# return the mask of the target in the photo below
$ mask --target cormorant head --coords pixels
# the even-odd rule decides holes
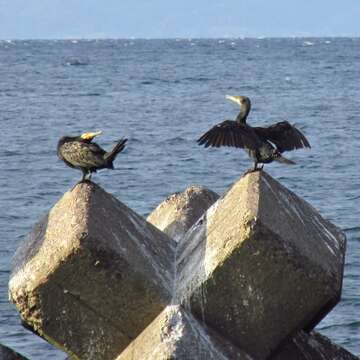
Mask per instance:
[[[93,138],[101,134],[102,132],[103,131],[98,131],[96,132],[91,132],[83,133],[80,137],[82,140],[91,141],[93,140]]]
[[[234,102],[240,106],[241,107],[245,107],[249,109],[250,109],[251,105],[250,99],[248,97],[244,96],[236,96],[226,95],[226,99],[227,99]]]
[[[245,96],[234,96],[226,95],[226,99],[230,100],[234,102],[240,106],[240,111],[237,117],[236,116],[236,121],[240,122],[241,123],[246,123],[246,120],[251,108],[251,103],[249,98]]]

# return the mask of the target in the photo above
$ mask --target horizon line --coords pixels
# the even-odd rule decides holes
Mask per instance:
[[[0,38],[0,41],[47,41],[51,40],[62,41],[70,41],[75,40],[79,41],[86,40],[128,40],[132,41],[137,40],[183,40],[187,41],[192,40],[215,40],[219,39],[224,40],[243,40],[248,39],[252,40],[275,39],[359,39],[360,35],[338,35],[334,36],[328,35],[324,36],[314,35],[292,35],[270,36],[262,36],[230,36],[208,37],[180,37],[182,36],[176,37],[110,37],[112,36],[106,37],[54,37],[44,38],[40,37],[18,38]]]

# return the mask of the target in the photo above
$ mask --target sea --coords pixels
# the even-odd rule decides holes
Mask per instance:
[[[67,166],[56,157],[57,142],[62,135],[75,135],[88,131],[103,130],[97,142],[105,148],[110,148],[121,137],[128,137],[128,147],[116,159],[114,171],[103,170],[93,176],[93,180],[144,217],[170,194],[193,184],[203,185],[221,194],[253,164],[243,150],[228,148],[206,149],[197,145],[196,139],[216,123],[235,117],[238,111],[236,105],[227,101],[225,95],[247,95],[253,104],[248,120],[250,124],[262,126],[284,120],[294,123],[309,139],[313,148],[286,153],[297,165],[265,164],[265,170],[283,184],[313,205],[324,217],[334,223],[347,234],[347,249],[342,298],[339,304],[317,327],[318,331],[355,354],[360,355],[360,164],[360,38],[289,38],[198,39],[50,40],[34,41],[0,40],[0,297],[0,342],[11,347],[31,359],[65,359],[66,355],[22,327],[16,309],[8,300],[8,282],[11,271],[11,260],[16,250],[37,221],[80,179],[82,173]]]

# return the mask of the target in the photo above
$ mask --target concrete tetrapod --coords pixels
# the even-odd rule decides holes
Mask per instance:
[[[159,229],[178,242],[185,234],[188,230],[203,214],[212,204],[218,200],[219,195],[212,191],[202,186],[190,186],[182,192],[175,193],[171,195],[157,206],[155,210],[151,212],[147,218],[147,221],[151,223]]]
[[[337,345],[333,343],[326,337],[314,331],[309,334],[301,330],[297,335],[293,337],[285,344],[280,348],[278,353],[274,355],[271,360],[359,360],[359,358]]]
[[[257,359],[264,359],[270,356],[282,342],[301,329],[311,330],[332,308],[339,301],[341,292],[345,247],[345,237],[335,226],[322,218],[314,208],[262,171],[248,174],[235,183],[224,196],[213,205],[187,233],[185,237],[179,242],[177,251],[176,300],[186,306],[199,319]]]
[[[171,300],[173,286],[175,242],[112,196],[93,183],[80,183],[71,191],[67,192],[42,221],[37,224],[25,242],[18,250],[14,259],[14,265],[9,284],[10,297],[15,304],[25,322],[44,338],[70,354],[73,359],[113,359],[156,318]]]
[[[189,195],[193,193],[193,185],[184,191],[170,195],[167,199],[160,203],[154,211],[149,215],[148,220],[161,229],[165,231],[168,229],[177,229],[176,236],[180,239],[184,236],[186,232],[198,219],[197,215],[191,217],[189,214],[195,214],[191,209],[201,209],[202,204],[207,204],[208,194],[215,194],[210,190],[197,186],[198,191],[195,190],[196,197]],[[354,360],[359,358],[339,346],[333,343],[326,337],[316,332],[307,333],[303,331],[299,332],[282,345],[271,360],[324,360],[328,359],[347,360]],[[139,343],[137,338],[126,350],[128,354],[130,347],[134,349],[134,355],[139,348],[137,347]],[[152,343],[154,347],[161,346],[158,339],[154,339]],[[204,213],[211,204],[202,208]],[[186,227],[182,226],[186,218]],[[195,204],[199,200],[200,204]],[[168,311],[165,308],[164,312]],[[152,329],[154,327],[148,326]]]
[[[148,220],[156,220],[152,223],[156,226],[159,225],[159,228],[166,230],[171,223],[171,228],[175,228],[179,230],[175,233],[179,238],[183,237],[188,229],[195,223],[198,218],[197,216],[190,217],[187,215],[195,213],[188,208],[200,209],[201,204],[206,204],[206,199],[209,198],[207,194],[212,194],[212,191],[201,187],[196,188],[205,190],[197,192],[196,198],[188,195],[192,190],[193,187],[189,187],[183,192],[170,195],[167,199],[160,203],[158,207],[149,215]],[[347,360],[354,360],[359,358],[339,346],[333,343],[326,337],[316,332],[307,333],[303,331],[299,332],[282,345],[271,360],[324,360],[328,359]],[[186,219],[187,227],[181,226],[185,217]],[[200,196],[200,206],[195,203]],[[208,207],[203,208],[204,213]],[[182,206],[175,206],[180,203]],[[135,343],[130,346],[134,347]],[[152,343],[156,344],[156,340]]]
[[[178,305],[170,305],[134,340],[116,360],[171,360],[175,359],[182,360],[190,359],[203,360],[251,360],[252,358],[216,333],[202,324],[192,316],[193,315]]]
[[[24,357],[18,353],[8,347],[3,345],[0,342],[0,360],[26,360],[28,359]]]

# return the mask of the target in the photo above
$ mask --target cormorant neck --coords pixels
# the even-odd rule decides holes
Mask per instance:
[[[242,106],[242,107],[239,113],[236,118],[236,121],[242,123],[246,123],[246,120],[248,115],[250,111],[250,105],[246,105],[248,106]]]

